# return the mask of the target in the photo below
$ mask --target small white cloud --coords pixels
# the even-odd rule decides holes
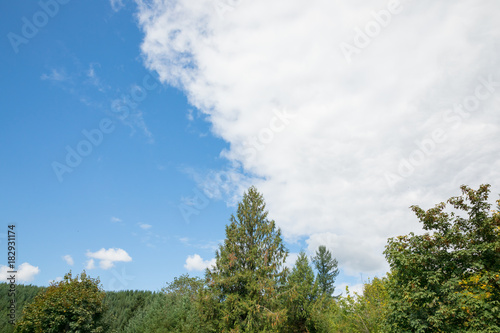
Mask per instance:
[[[40,270],[37,266],[35,267],[28,263],[22,263],[18,268],[18,280],[23,282],[32,281],[36,275],[40,272]]]
[[[90,270],[91,269],[95,269],[95,264],[93,259],[91,259],[87,261],[85,268]]]
[[[74,265],[74,261],[72,257],[70,256],[72,255],[66,255],[62,257],[66,262],[67,264],[71,266]]]
[[[35,277],[40,271],[40,269],[28,263],[23,263],[17,267],[16,280],[20,282],[27,282],[32,281]],[[0,268],[0,281],[6,281],[7,279],[12,273],[7,272],[11,270],[8,266],[2,265]]]
[[[143,223],[139,223],[140,228],[145,229],[143,230],[147,230],[151,228],[152,226],[153,225]]]
[[[40,76],[41,80],[57,81],[58,82],[66,81],[68,79],[63,70],[60,71],[56,69],[52,69],[50,73],[48,74],[45,73]]]
[[[116,217],[111,217],[111,222],[115,223],[118,222],[122,222],[122,220],[120,218]]]
[[[185,244],[188,244],[189,242],[189,238],[187,237],[183,237],[179,238],[179,241]]]
[[[110,0],[111,8],[112,6],[113,11],[117,12],[118,11],[122,8],[124,7],[123,0]]]
[[[186,262],[184,266],[188,271],[202,271],[207,268],[210,267],[215,266],[216,261],[215,258],[210,260],[203,260],[198,254],[194,254],[187,257]]]
[[[100,260],[99,266],[103,269],[107,270],[108,269],[114,266],[114,262],[127,262],[132,261],[132,259],[125,250],[118,248],[111,248],[107,250],[103,248],[96,252],[87,251],[86,256],[91,258]],[[94,265],[93,262],[92,260],[92,265]]]

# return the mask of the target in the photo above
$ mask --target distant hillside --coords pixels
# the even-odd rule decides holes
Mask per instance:
[[[110,325],[110,332],[123,332],[129,323],[136,315],[141,314],[146,305],[150,305],[154,298],[159,298],[161,294],[149,291],[132,291],[106,292],[105,303],[107,307],[107,311],[105,316],[106,320]],[[32,302],[37,295],[45,291],[46,287],[41,287],[30,285],[22,285],[16,285],[16,310],[17,318],[21,317],[24,306]],[[9,284],[5,283],[0,283],[0,297],[1,301],[0,316],[0,332],[5,333],[13,333],[13,326],[8,322],[9,304],[11,297],[8,296],[9,288]]]
[[[17,318],[19,318],[25,305],[30,303],[35,297],[37,295],[42,292],[47,288],[30,285],[16,285],[16,310]],[[0,297],[1,301],[0,312],[0,332],[4,333],[8,333],[13,332],[13,325],[9,324],[9,303],[12,298],[8,296],[9,290],[9,284],[5,283],[0,283]]]

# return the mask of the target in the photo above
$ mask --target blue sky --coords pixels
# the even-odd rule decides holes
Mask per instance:
[[[0,182],[2,186],[0,201],[4,230],[2,234],[4,243],[7,224],[14,223],[18,229],[17,264],[28,263],[40,269],[29,283],[44,285],[71,270],[77,274],[88,265],[88,252],[94,253],[101,249],[122,249],[133,259],[129,262],[116,261],[113,268],[101,269],[95,259],[96,269],[86,270],[93,276],[100,276],[105,289],[159,289],[176,276],[186,273],[201,275],[201,271],[188,271],[184,266],[189,255],[197,254],[206,258],[213,258],[215,246],[224,238],[224,227],[234,209],[221,200],[203,199],[209,201],[203,209],[185,210],[185,219],[179,207],[187,200],[201,193],[191,173],[222,168],[227,162],[218,155],[228,144],[211,133],[211,125],[189,105],[183,92],[158,81],[158,75],[143,66],[140,47],[142,35],[134,16],[134,4],[115,12],[106,1],[70,2],[59,7],[56,14],[26,43],[18,44],[3,37],[1,46],[2,104],[0,138],[2,159]],[[22,37],[23,16],[31,20],[42,8],[35,2],[2,3],[1,36],[12,32]],[[89,141],[82,131],[92,132],[98,130],[102,134],[96,134],[89,154],[81,157],[81,162],[71,169],[67,164],[68,147],[78,153],[78,145],[83,141]],[[62,259],[67,254],[73,259],[73,266]],[[101,132],[100,124],[104,119],[108,133]],[[122,107],[112,107],[119,100],[125,100]],[[87,145],[80,147],[86,153]]]
[[[282,229],[291,253],[290,264],[302,248],[311,256],[318,245],[325,243],[339,261],[341,272],[337,286],[351,285],[359,290],[360,281],[388,271],[382,252],[388,237],[421,230],[408,206],[419,203],[424,209],[459,193],[459,185],[492,184],[492,202],[500,191],[499,126],[498,108],[500,101],[498,2],[487,0],[438,4],[431,1],[362,1],[344,4],[315,1],[212,1],[118,1],[25,0],[0,3],[0,70],[1,80],[0,141],[0,217],[4,230],[0,230],[0,242],[6,242],[7,224],[17,225],[17,265],[24,264],[20,280],[42,286],[70,271],[98,276],[106,290],[133,289],[158,290],[175,277],[185,273],[199,276],[213,258],[216,245],[224,239],[224,229],[243,191],[253,183],[263,192],[271,215]]]

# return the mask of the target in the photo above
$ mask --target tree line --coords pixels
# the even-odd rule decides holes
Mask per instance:
[[[488,203],[490,185],[481,185],[477,191],[462,185],[462,194],[425,211],[416,205],[411,207],[422,224],[425,232],[389,238],[384,254],[391,268],[386,276],[367,281],[361,294],[351,292],[348,288],[335,296],[335,280],[339,272],[337,261],[325,246],[320,246],[311,259],[302,250],[291,270],[284,265],[289,252],[284,245],[280,229],[268,217],[263,196],[253,186],[248,189],[226,228],[226,237],[215,253],[215,265],[206,270],[204,279],[182,275],[171,282],[159,292],[130,291],[104,292],[98,279],[93,279],[84,272],[74,278],[69,272],[63,280],[43,289],[26,285],[17,292],[28,295],[20,303],[24,308],[14,327],[0,323],[3,332],[363,332],[500,332],[500,199],[495,212]],[[6,284],[1,284],[0,290],[2,294]]]

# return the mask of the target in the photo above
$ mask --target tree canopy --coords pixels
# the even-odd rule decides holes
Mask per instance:
[[[102,316],[104,312],[103,300],[105,295],[99,284],[99,279],[91,279],[84,271],[80,275],[73,278],[71,272],[65,275],[63,281],[52,283],[45,292],[35,297],[34,301],[24,308],[22,318],[16,323],[15,332],[20,333],[45,332],[49,333],[70,332],[93,333],[104,332],[106,328],[102,324]]]
[[[461,186],[462,196],[454,197],[426,211],[417,206],[411,207],[427,232],[421,235],[411,234],[389,239],[385,254],[391,268],[388,291],[390,296],[388,320],[390,332],[465,332],[500,332],[500,215],[497,211],[491,214],[490,205],[487,201],[489,193],[489,185],[483,185],[476,191],[466,186]],[[454,211],[447,209],[447,203],[453,207]]]

